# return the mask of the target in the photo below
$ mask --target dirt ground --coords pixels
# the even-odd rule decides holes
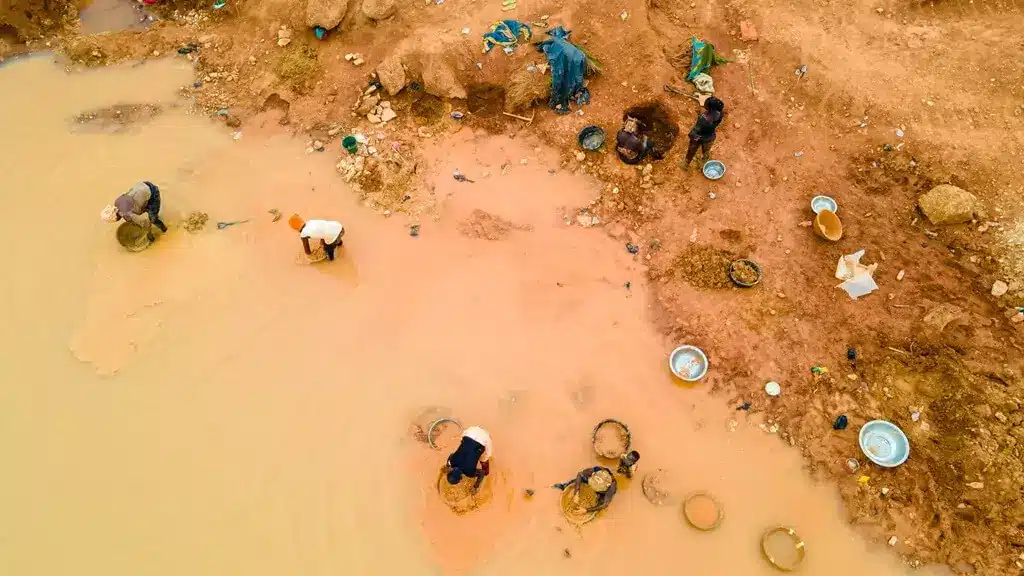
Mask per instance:
[[[766,0],[737,0],[711,3],[627,2],[612,7],[598,2],[522,2],[514,12],[500,12],[500,3],[409,3],[381,20],[371,20],[352,2],[338,27],[318,42],[292,0],[263,0],[202,12],[158,5],[164,17],[147,30],[81,36],[71,27],[58,38],[33,41],[31,49],[56,41],[75,66],[170,56],[193,61],[199,81],[183,88],[210,116],[225,108],[244,125],[274,118],[335,153],[346,133],[366,133],[398,169],[361,179],[368,203],[382,211],[404,213],[414,223],[434,207],[433,190],[415,176],[417,150],[465,127],[537,136],[563,151],[562,169],[590,173],[607,184],[601,199],[579,210],[596,217],[610,235],[639,249],[634,258],[647,264],[656,306],[652,319],[668,335],[706,350],[713,366],[705,384],[736,407],[749,402],[747,416],[804,453],[810,471],[837,482],[852,521],[878,541],[890,541],[908,563],[943,561],[963,574],[1020,574],[1024,563],[1024,472],[1020,442],[1024,441],[1023,323],[1011,322],[1017,307],[1024,306],[1024,175],[1018,170],[1022,149],[1021,9],[1005,2],[855,2],[844,4],[799,0],[782,6]],[[693,34],[710,41],[733,62],[712,70],[717,94],[726,102],[726,115],[712,154],[729,167],[717,183],[679,169],[685,138],[647,169],[622,165],[608,148],[577,159],[576,133],[593,123],[614,135],[627,108],[657,104],[679,121],[682,136],[698,109],[692,100],[663,91],[665,83],[684,88],[684,70],[675,66]],[[565,25],[604,69],[589,85],[594,101],[579,114],[556,116],[542,105],[524,113],[530,122],[503,115],[498,104],[510,74],[544,61],[530,46],[480,55],[480,33],[499,18],[540,21]],[[942,182],[970,190],[984,206],[975,221],[957,226],[931,226],[916,208],[917,195]],[[417,84],[387,98],[399,117],[385,125],[371,125],[359,109],[375,67],[398,54]],[[911,459],[895,470],[870,465],[856,446],[861,424],[880,417],[898,424],[911,439]],[[865,248],[865,263],[877,263],[878,291],[854,302],[836,287],[833,271],[839,257]],[[825,243],[812,235],[809,199],[820,193],[837,198],[845,231],[840,243]],[[731,286],[715,263],[738,257],[756,260],[765,271],[761,285],[747,290]],[[482,218],[467,224],[467,233],[498,239],[515,225]],[[768,380],[781,382],[783,395],[772,399],[762,391]],[[1009,285],[1003,297],[989,292],[997,279]],[[832,429],[839,415],[847,415],[848,428]],[[282,25],[290,30],[289,42],[279,47]],[[860,463],[853,474],[846,463],[851,457]]]

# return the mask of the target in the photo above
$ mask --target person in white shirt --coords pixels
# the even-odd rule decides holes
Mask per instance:
[[[330,220],[313,220],[305,221],[298,214],[293,214],[288,221],[291,228],[299,232],[305,254],[311,256],[310,239],[319,240],[329,260],[333,262],[336,248],[343,245],[344,226],[339,222]]]

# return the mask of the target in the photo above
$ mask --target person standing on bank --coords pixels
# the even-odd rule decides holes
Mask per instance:
[[[313,220],[305,221],[298,214],[293,214],[288,221],[290,227],[299,233],[306,256],[312,255],[309,239],[319,240],[329,260],[334,261],[336,248],[343,245],[344,226],[339,222],[330,220]]]
[[[113,223],[122,219],[135,225],[147,230],[151,242],[155,238],[150,230],[153,224],[162,232],[166,232],[167,228],[160,218],[159,213],[161,206],[160,189],[151,182],[143,181],[132,186],[128,192],[116,198],[113,205],[109,205],[102,210],[101,216],[105,221]]]
[[[689,133],[689,143],[683,167],[688,170],[691,162],[696,154],[698,148],[702,149],[703,155],[702,163],[710,160],[710,154],[713,143],[716,137],[716,131],[724,116],[724,102],[715,96],[709,96],[704,103],[704,110],[699,114],[695,123]]]
[[[445,471],[447,482],[452,485],[458,484],[464,476],[476,478],[472,491],[475,495],[484,479],[489,473],[489,463],[492,453],[492,443],[488,432],[479,426],[472,426],[463,431],[459,446],[447,459]]]

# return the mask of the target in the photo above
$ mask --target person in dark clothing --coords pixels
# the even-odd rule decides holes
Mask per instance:
[[[167,228],[160,218],[159,213],[161,206],[160,189],[151,182],[145,181],[135,184],[128,192],[117,197],[112,205],[106,207],[101,213],[101,217],[108,222],[115,222],[122,219],[147,230],[150,240],[154,239],[150,227],[155,226],[162,232],[166,232]]]
[[[637,450],[633,450],[620,457],[620,462],[617,471],[618,473],[623,475],[627,478],[632,478],[632,477],[636,470],[640,456]]]
[[[571,485],[574,486],[575,493],[578,494],[583,482],[596,492],[598,496],[598,503],[587,509],[587,512],[597,512],[607,507],[612,500],[617,490],[617,484],[611,471],[604,467],[593,467],[582,470],[576,477],[565,482],[553,485],[555,489],[564,490]]]
[[[616,150],[620,159],[625,163],[632,165],[640,163],[653,148],[653,144],[649,137],[641,133],[643,126],[639,120],[630,116],[625,115],[623,127],[617,132]]]
[[[704,109],[698,116],[696,122],[689,133],[689,143],[687,152],[684,162],[684,169],[688,169],[699,147],[703,152],[703,162],[709,161],[713,143],[716,137],[716,130],[724,116],[724,102],[717,97],[711,96],[704,102]]]
[[[445,471],[447,482],[452,485],[459,484],[464,476],[476,478],[472,491],[475,494],[481,485],[484,479],[489,473],[489,463],[492,451],[489,433],[481,427],[473,426],[464,431],[458,448],[447,459]]]

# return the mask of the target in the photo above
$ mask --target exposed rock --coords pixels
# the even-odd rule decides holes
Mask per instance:
[[[1004,295],[1008,292],[1009,288],[1008,284],[1000,280],[996,280],[993,284],[991,288],[991,295],[996,297],[1000,297]]]
[[[979,490],[984,488],[984,483],[982,482],[969,482],[971,483],[967,483],[967,486],[973,489],[979,489]]]
[[[587,214],[579,214],[576,218],[578,224],[583,227],[587,228],[595,226],[601,223],[598,217]]]
[[[365,16],[373,20],[380,20],[385,19],[393,15],[396,10],[395,0],[363,0],[362,7],[362,11]]]
[[[320,27],[330,30],[338,26],[341,22],[346,12],[348,5],[348,0],[307,0],[306,11],[306,18],[305,23],[310,28]]]
[[[918,198],[918,205],[921,211],[933,225],[943,225],[958,224],[970,221],[978,210],[978,199],[972,194],[955,186],[945,184],[936,186]]]
[[[400,58],[396,56],[391,56],[380,63],[376,68],[376,72],[382,86],[392,95],[396,94],[406,87],[409,81],[406,74]]]
[[[356,112],[361,115],[365,115],[373,111],[380,101],[380,97],[374,94],[367,97],[363,98]]]
[[[383,108],[381,115],[381,121],[386,122],[397,118],[397,114],[390,108]]]
[[[423,72],[423,86],[427,93],[443,98],[466,99],[468,95],[465,88],[458,79],[455,71],[441,56],[434,56],[425,64]]]
[[[378,124],[382,121],[381,117],[371,113],[367,115],[367,119],[372,123],[374,124]]]

